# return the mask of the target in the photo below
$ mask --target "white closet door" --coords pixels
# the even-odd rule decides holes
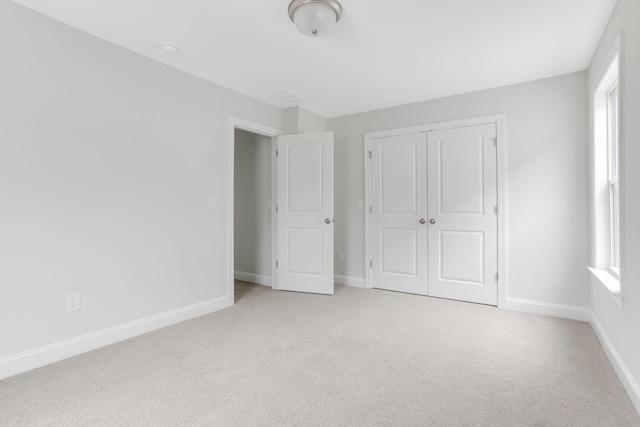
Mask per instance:
[[[486,304],[497,305],[497,150],[494,143],[496,124],[481,125],[428,132],[429,266],[429,295],[440,297]]]
[[[427,215],[427,148],[426,133],[418,133],[372,139],[371,170],[372,187],[371,202],[371,222],[372,284],[376,288],[427,295],[427,231],[428,227],[425,223]]]
[[[277,216],[278,290],[284,290],[328,294],[334,294],[334,275],[333,252],[334,229],[333,182],[333,132],[277,136],[278,158]]]

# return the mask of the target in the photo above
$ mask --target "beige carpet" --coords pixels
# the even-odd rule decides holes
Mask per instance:
[[[238,283],[234,307],[63,361],[0,382],[0,426],[36,425],[173,426],[248,426],[252,425],[347,426],[640,426],[640,420],[590,327],[587,323],[497,310],[491,307],[382,291],[339,287],[334,297],[273,291],[265,287]]]

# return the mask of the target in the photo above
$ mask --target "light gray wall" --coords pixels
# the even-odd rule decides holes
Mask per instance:
[[[0,71],[0,358],[91,332],[226,295],[227,157],[229,114],[278,129],[282,126],[281,110],[191,76],[91,36],[8,1],[0,0],[0,38],[4,41]],[[82,293],[82,311],[70,314],[65,313],[65,295],[76,292]],[[206,210],[208,197],[218,197],[218,210]]]
[[[591,302],[592,316],[602,327],[605,334],[632,376],[636,386],[635,404],[640,411],[640,261],[640,167],[640,63],[640,3],[636,0],[619,0],[598,47],[589,70],[588,88],[590,94],[597,81],[601,69],[605,66],[606,58],[618,34],[624,32],[621,49],[620,107],[621,179],[621,276],[627,295],[622,308],[611,300],[607,290],[592,277],[591,282]]]
[[[305,133],[322,132],[327,130],[328,120],[323,117],[318,115],[303,108],[299,108],[299,126],[298,133]]]
[[[589,259],[588,216],[587,121],[586,72],[581,72],[543,80],[342,117],[329,120],[329,130],[335,131],[335,180],[336,216],[335,251],[345,251],[345,263],[336,263],[336,274],[358,278],[364,277],[364,210],[357,210],[357,200],[364,200],[363,135],[367,132],[500,113],[506,113],[507,133],[507,155],[508,297],[543,302],[584,307],[589,306],[589,295],[585,284],[587,279],[585,267]]]
[[[234,225],[235,231],[234,259],[236,271],[262,276],[271,277],[271,211],[269,204],[271,197],[271,138],[236,129],[235,134],[235,177],[234,181],[235,191],[234,203],[235,219]]]
[[[287,134],[299,133],[299,107],[293,107],[282,110],[283,120],[283,131]]]
[[[299,107],[292,107],[287,109],[283,110],[283,124],[285,133],[289,134],[298,133],[307,133],[322,132],[327,130],[328,123],[327,119],[303,108]]]

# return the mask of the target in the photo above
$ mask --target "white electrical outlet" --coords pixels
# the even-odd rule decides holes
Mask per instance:
[[[344,262],[344,253],[342,252],[338,252],[337,255],[337,261],[340,262]]]
[[[72,312],[81,310],[80,309],[80,293],[74,293],[76,294],[71,294],[67,295],[67,312]]]

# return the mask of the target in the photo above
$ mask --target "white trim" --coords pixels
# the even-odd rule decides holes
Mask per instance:
[[[220,297],[122,324],[44,346],[0,359],[0,379],[15,375],[93,350],[143,334],[201,316],[215,312],[228,307],[233,304],[228,295]]]
[[[602,285],[620,308],[623,308],[626,295],[621,289],[621,285],[619,277],[616,277],[610,270],[591,267],[586,267],[592,274],[596,281]]]
[[[271,285],[271,277],[268,276],[235,270],[234,273],[234,279],[238,280],[270,287]]]
[[[234,187],[235,143],[235,128],[270,137],[275,137],[283,132],[280,130],[233,116],[229,116],[228,130],[227,159],[227,226],[226,230],[227,248],[227,269],[226,273],[227,285],[227,295],[234,295],[235,260],[234,259]],[[275,261],[272,264],[272,282],[275,288],[277,278],[275,275]],[[272,231],[273,233],[275,218],[275,203],[272,203]],[[272,202],[276,195],[273,189],[273,175],[277,172],[272,168]],[[272,259],[275,259],[275,254],[272,252]],[[231,300],[231,305],[235,302]],[[275,232],[272,237],[276,235]]]
[[[498,308],[503,309],[507,307],[508,287],[508,229],[507,225],[508,211],[508,206],[507,197],[508,193],[507,182],[507,134],[506,117],[503,113],[498,115],[492,116],[496,124],[498,142],[497,147],[497,201],[499,210],[498,213],[498,272],[499,276],[498,285]]]
[[[339,275],[335,274],[334,277],[334,283],[340,285],[344,285],[352,287],[363,288],[367,288],[364,278],[360,277],[350,276]]]
[[[601,111],[609,101],[609,94],[610,86],[617,80],[619,87],[624,87],[622,68],[623,55],[622,48],[623,33],[621,31],[616,38],[600,68],[599,72],[591,89],[589,101],[590,159],[589,175],[590,185],[590,233],[591,255],[591,267],[587,266],[597,279],[608,291],[618,305],[622,308],[626,285],[624,280],[626,269],[623,261],[624,255],[619,252],[618,267],[618,277],[612,277],[603,271],[610,268],[612,255],[611,246],[611,227],[610,194],[607,190],[607,196],[602,196],[601,189],[609,186],[608,167],[602,167],[601,153],[608,151],[608,144],[603,143],[609,138],[607,113]],[[623,197],[625,184],[624,179],[619,185],[618,247],[620,251],[625,247],[626,237],[624,226],[626,217],[626,198]],[[624,145],[620,139],[618,143],[618,177],[625,177]]]
[[[594,84],[592,88],[592,93],[596,92],[598,88],[601,84],[603,79],[610,67],[616,55],[620,56],[622,44],[621,42],[623,38],[623,34],[624,33],[620,32],[614,41],[601,67]],[[621,64],[618,62],[619,70]],[[620,61],[620,58],[617,60]]]
[[[508,283],[507,258],[508,251],[507,246],[507,157],[506,153],[507,139],[505,113],[421,125],[366,133],[364,135],[364,143],[365,203],[364,210],[365,220],[364,241],[365,249],[365,288],[372,288],[372,281],[370,267],[371,254],[370,241],[370,216],[369,207],[371,203],[371,162],[369,158],[369,153],[372,139],[384,137],[430,131],[495,123],[497,132],[498,143],[497,150],[497,170],[498,236],[498,291],[497,300],[498,308],[503,309],[507,306]]]
[[[371,260],[372,262],[371,237],[371,186],[372,164],[371,154],[372,148],[371,141],[377,133],[364,133],[364,158],[364,185],[365,187],[364,198],[364,254],[365,288],[371,289],[372,285]]]
[[[278,178],[277,174],[278,168],[277,154],[278,144],[277,137],[272,137],[271,140],[271,234],[271,270],[272,274],[271,279],[271,288],[278,291],[278,270],[277,266],[278,258],[278,247],[277,232],[278,228],[277,213],[278,185]]]
[[[514,298],[507,298],[506,310],[508,310],[564,318],[581,321],[589,322],[590,318],[590,308],[586,307],[575,306],[529,300]]]
[[[609,339],[599,321],[592,311],[590,319],[590,323],[608,358],[634,406],[637,412],[640,413],[640,387],[614,346]]]

